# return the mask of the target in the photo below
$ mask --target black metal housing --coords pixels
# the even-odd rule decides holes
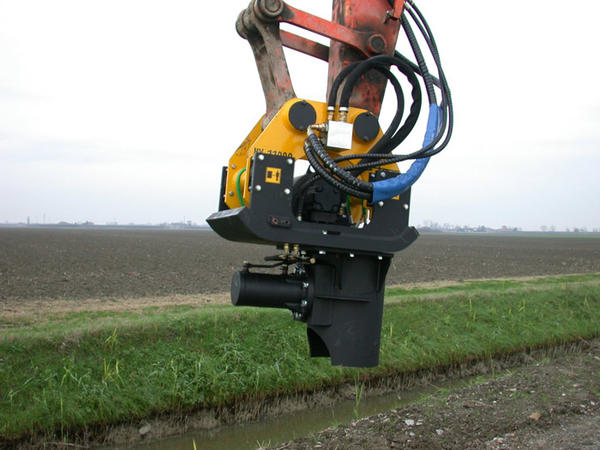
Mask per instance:
[[[293,213],[292,205],[294,159],[281,156],[260,153],[254,155],[251,170],[252,194],[250,207],[243,207],[232,209],[224,209],[209,216],[206,220],[213,230],[226,239],[234,241],[276,245],[286,243],[298,244],[306,248],[348,250],[385,255],[390,255],[407,247],[419,237],[416,228],[408,226],[408,211],[410,203],[410,189],[398,199],[392,199],[373,205],[373,216],[370,223],[361,228],[344,225],[316,223],[298,220]],[[281,169],[280,183],[266,183],[268,169]]]
[[[331,364],[358,367],[369,367],[378,365],[385,278],[394,252],[405,248],[417,238],[418,232],[408,225],[410,190],[398,198],[372,205],[373,215],[369,223],[359,228],[346,221],[334,222],[318,214],[310,216],[313,221],[299,220],[293,213],[292,201],[294,185],[294,159],[282,156],[258,153],[251,159],[251,201],[249,206],[229,210],[222,200],[219,210],[206,220],[218,234],[229,240],[282,246],[295,246],[302,251],[302,258],[297,254],[291,264],[298,264],[296,271],[290,275],[285,271],[280,274],[253,273],[247,268],[234,274],[231,289],[232,303],[237,306],[249,306],[287,308],[291,310],[295,318],[307,322],[307,333],[311,356],[331,357]],[[323,197],[313,200],[316,208],[331,210],[330,192]],[[372,180],[393,176],[392,172],[382,170],[371,176]],[[222,186],[221,198],[226,194]]]

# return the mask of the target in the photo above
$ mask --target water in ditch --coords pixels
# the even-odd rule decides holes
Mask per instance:
[[[364,397],[358,403],[354,400],[342,400],[329,406],[303,410],[267,418],[261,421],[217,427],[213,429],[192,431],[178,436],[150,442],[142,443],[135,447],[139,449],[157,449],[190,450],[195,448],[199,450],[248,449],[255,449],[261,446],[273,446],[311,433],[320,431],[331,426],[348,423],[356,419],[369,416],[396,408],[415,400],[422,396],[433,392],[440,387],[431,386],[403,391],[397,391],[385,395]],[[456,386],[456,382],[451,383]]]

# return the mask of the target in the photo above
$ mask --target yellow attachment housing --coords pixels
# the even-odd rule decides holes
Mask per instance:
[[[298,130],[290,123],[289,112],[292,105],[301,100],[296,98],[287,101],[269,123],[263,131],[261,127],[262,117],[256,124],[231,157],[228,164],[225,194],[225,202],[230,209],[250,205],[251,199],[248,182],[250,177],[252,157],[256,153],[272,154],[296,159],[306,159],[304,148],[304,142],[307,136],[306,131]],[[383,133],[380,129],[375,139],[367,143],[353,134],[351,150],[327,149],[328,153],[334,158],[350,154],[360,154],[367,153],[370,149],[381,137]],[[306,100],[316,111],[316,125],[328,121],[326,103]],[[356,223],[364,214],[363,200],[351,197],[350,201],[353,219]],[[350,107],[347,116],[347,122],[352,123],[358,115],[367,111],[363,109]],[[391,171],[399,171],[396,163],[381,167]],[[362,172],[360,178],[367,180],[371,171]],[[343,161],[339,166],[350,165],[354,161]]]

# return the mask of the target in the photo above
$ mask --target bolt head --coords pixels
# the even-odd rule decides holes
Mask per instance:
[[[291,191],[289,188],[285,188],[284,191],[285,194],[288,195],[292,192]]]
[[[319,250],[319,252],[317,252],[321,255],[325,255],[327,253],[323,250]]]
[[[403,207],[406,211],[407,210],[409,209],[409,205],[405,203],[404,205],[403,203]]]
[[[262,189],[261,185],[256,185],[255,188],[256,191],[260,191]]]
[[[381,53],[385,51],[386,47],[386,41],[384,37],[380,34],[372,34],[368,39],[367,46],[369,51],[373,53]]]
[[[263,154],[259,154],[258,157],[259,160],[264,160],[264,156]]]
[[[379,207],[383,207],[384,206],[384,202],[383,201],[379,201],[378,204]]]
[[[288,158],[287,161],[288,164],[291,165],[292,165],[294,161],[293,160],[292,158]]]
[[[282,0],[259,0],[258,4],[259,12],[263,14],[269,18],[274,18],[278,16],[283,10],[284,6]]]

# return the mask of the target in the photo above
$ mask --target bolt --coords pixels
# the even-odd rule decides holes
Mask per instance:
[[[406,211],[407,210],[409,209],[409,205],[405,203],[404,205],[403,203],[403,207]]]
[[[236,164],[232,164],[231,167],[232,169],[236,169],[237,168]]]
[[[378,256],[378,260],[381,260],[379,261],[383,260],[383,257],[382,256]]]
[[[263,154],[259,154],[258,157],[259,160],[264,160],[264,156]]]
[[[384,178],[387,176],[386,172],[381,172],[380,175],[383,179]]]
[[[349,256],[350,258],[354,258],[356,256],[352,253],[350,253]]]
[[[301,222],[302,220],[302,215],[301,217],[300,215],[296,217],[297,221]]]
[[[260,12],[270,18],[274,18],[281,14],[284,6],[282,0],[258,0],[258,4]]]
[[[325,235],[329,234],[328,233],[327,230],[322,230],[322,234]]]
[[[323,250],[319,250],[319,252],[317,252],[321,255],[325,255],[327,253]]]
[[[304,307],[305,307],[309,304],[308,303],[306,300],[302,300],[301,302],[301,306]]]
[[[285,194],[288,195],[292,192],[291,191],[289,188],[285,188],[284,191]]]
[[[233,191],[229,191],[228,194],[229,196],[233,196],[234,194],[234,192]]]
[[[307,288],[309,287],[309,283],[307,282],[303,282],[303,288]]]
[[[378,204],[379,207],[383,207],[384,206],[384,202],[383,201],[379,201]]]
[[[260,191],[262,189],[261,186],[262,185],[256,185],[255,188],[256,191]]]
[[[292,158],[288,158],[287,161],[288,164],[291,165],[292,165],[294,161],[293,160]]]
[[[373,34],[368,38],[367,45],[368,50],[373,53],[381,53],[385,51],[386,47],[386,42],[384,37],[380,34]]]

